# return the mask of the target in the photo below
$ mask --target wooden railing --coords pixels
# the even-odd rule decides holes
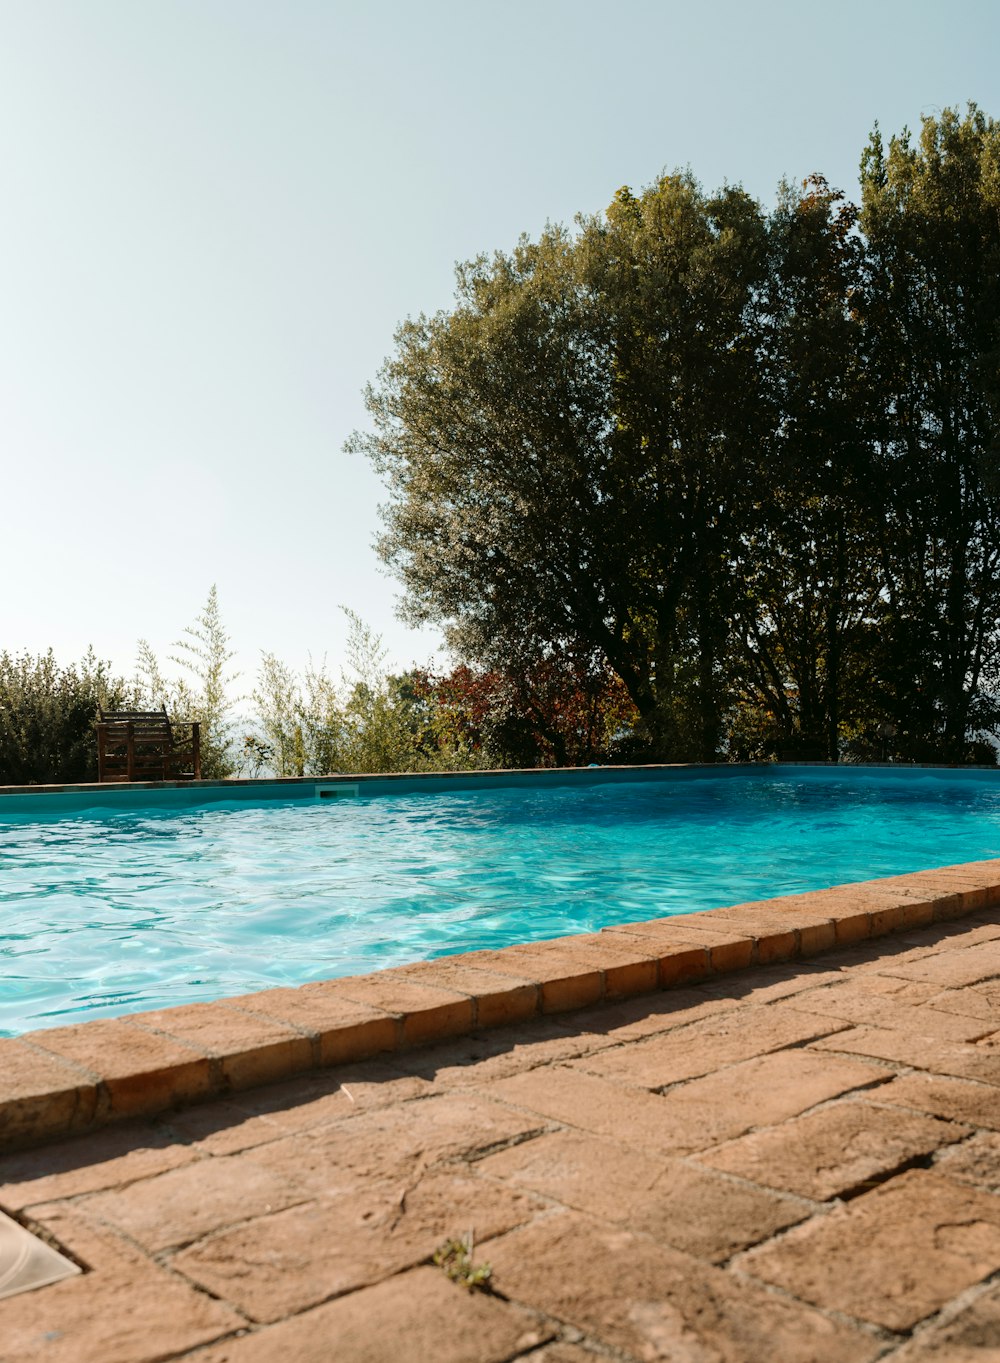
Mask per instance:
[[[165,710],[154,712],[101,712],[97,727],[99,782],[114,782],[200,779],[200,722],[188,721],[171,724]],[[178,737],[177,730],[186,731],[183,740]]]

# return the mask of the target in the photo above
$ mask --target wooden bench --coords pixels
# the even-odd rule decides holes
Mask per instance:
[[[97,726],[99,782],[117,782],[200,779],[200,723],[194,720],[173,727],[164,708],[161,712],[101,711]],[[186,743],[178,741],[174,727],[190,730],[190,738]]]

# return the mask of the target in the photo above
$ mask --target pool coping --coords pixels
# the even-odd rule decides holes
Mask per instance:
[[[601,931],[443,957],[375,972],[37,1031],[0,1040],[0,1153],[83,1133],[127,1118],[145,1117],[319,1069],[410,1049],[485,1029],[726,976],[761,965],[804,960],[1000,905],[1000,859],[937,868],[693,913],[607,927]]]

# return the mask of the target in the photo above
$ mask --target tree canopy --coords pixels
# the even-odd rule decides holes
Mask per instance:
[[[372,459],[389,487],[379,551],[404,584],[404,611],[413,622],[440,624],[461,658],[526,676],[546,664],[617,675],[639,713],[645,752],[663,759],[763,756],[898,756],[958,761],[985,754],[974,742],[1000,722],[1000,484],[997,447],[1000,377],[1000,127],[973,107],[924,120],[919,138],[873,136],[862,161],[862,204],[855,208],[816,175],[799,187],[783,185],[771,211],[734,186],[708,195],[689,174],[665,175],[639,194],[621,188],[606,212],[459,266],[454,308],[404,323],[367,402],[373,425],[348,443]]]

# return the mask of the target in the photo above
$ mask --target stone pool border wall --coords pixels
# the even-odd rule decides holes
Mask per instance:
[[[126,1118],[151,1115],[319,1069],[410,1049],[479,1030],[714,979],[760,965],[802,960],[1000,905],[999,859],[939,868],[695,913],[609,927],[598,932],[457,955],[356,976],[42,1030],[0,1041],[0,1153],[80,1133]]]

